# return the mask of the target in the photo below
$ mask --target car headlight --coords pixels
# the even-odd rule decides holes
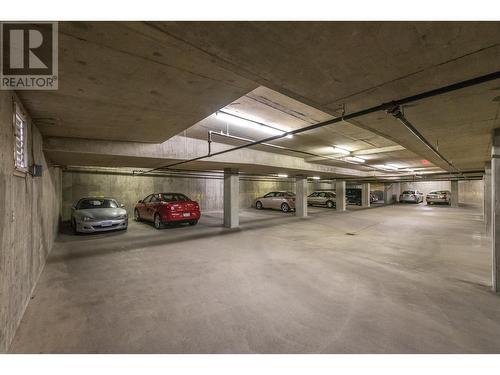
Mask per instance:
[[[127,214],[123,214],[125,215],[120,215],[116,217],[116,219],[121,220],[126,219],[128,217]]]
[[[84,222],[93,220],[93,218],[86,216],[82,216],[81,218],[82,222],[83,220]]]

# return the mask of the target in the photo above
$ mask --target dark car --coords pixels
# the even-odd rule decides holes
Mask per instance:
[[[201,214],[199,204],[195,201],[193,201],[183,194],[177,193],[156,193],[148,196],[137,203],[134,210],[134,217],[136,221],[149,221],[153,222],[156,229],[160,229],[164,224],[173,223],[188,223],[194,226],[200,218]]]
[[[349,204],[361,205],[362,204],[361,193],[361,189],[357,188],[349,188],[347,189],[346,190],[346,197]]]

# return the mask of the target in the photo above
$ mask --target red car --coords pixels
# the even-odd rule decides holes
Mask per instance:
[[[194,226],[198,221],[201,215],[199,205],[196,201],[193,201],[184,195],[179,193],[156,193],[148,196],[137,203],[134,210],[134,217],[136,221],[152,221],[156,229],[160,229],[165,223],[188,223]]]

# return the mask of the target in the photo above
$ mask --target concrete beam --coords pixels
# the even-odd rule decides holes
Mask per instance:
[[[336,210],[340,212],[342,212],[346,210],[346,182],[343,180],[337,180],[335,184],[336,186]]]
[[[64,138],[48,138],[44,140],[44,151],[53,163],[59,165],[122,167],[137,167],[145,170],[155,166],[161,166],[206,155],[208,150],[208,144],[204,140],[180,136],[175,136],[165,142],[158,144]],[[225,168],[239,168],[241,172],[264,173],[273,173],[278,170],[291,175],[305,174],[353,176],[358,177],[368,177],[373,176],[374,172],[361,171],[353,169],[305,162],[304,158],[251,149],[242,149],[236,151],[181,165],[177,168],[216,170],[221,170]],[[229,148],[226,144],[212,142],[212,153]]]
[[[362,186],[361,199],[362,207],[370,207],[370,183],[363,183]]]
[[[228,228],[235,228],[239,226],[239,173],[238,169],[224,169],[224,226]]]
[[[500,292],[500,128],[494,129],[491,166],[491,183],[492,218],[492,289],[496,292]]]
[[[295,182],[296,186],[295,214],[298,217],[307,217],[307,176],[296,176]]]
[[[453,180],[455,181],[451,181],[451,207],[458,207],[459,198],[458,181],[459,180]]]

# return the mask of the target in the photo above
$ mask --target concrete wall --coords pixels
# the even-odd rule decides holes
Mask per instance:
[[[223,179],[214,179],[179,177],[167,177],[135,176],[122,174],[79,172],[81,171],[64,171],[63,176],[63,201],[62,212],[63,220],[70,220],[71,206],[81,197],[96,195],[111,196],[123,203],[131,216],[135,203],[153,192],[181,192],[200,203],[202,211],[223,209]],[[273,190],[287,190],[294,191],[295,187],[293,181],[285,182],[263,181],[250,181],[240,180],[240,207],[245,208],[253,206],[255,198]]]
[[[458,185],[459,189],[459,203],[474,204],[482,204],[484,191],[482,179],[475,181],[459,181]],[[429,192],[433,190],[451,190],[451,185],[449,181],[424,181],[420,182],[401,183],[401,191],[412,189],[416,189],[424,193],[424,197]]]
[[[30,122],[28,132],[28,164],[34,163],[43,165],[43,176],[34,178],[27,174],[14,175],[14,156],[13,105],[13,93],[0,90],[0,286],[0,352],[5,352],[14,335],[31,295],[32,291],[45,264],[45,260],[51,249],[58,230],[61,195],[61,173],[59,169],[49,168],[42,152],[42,137],[34,125]]]

